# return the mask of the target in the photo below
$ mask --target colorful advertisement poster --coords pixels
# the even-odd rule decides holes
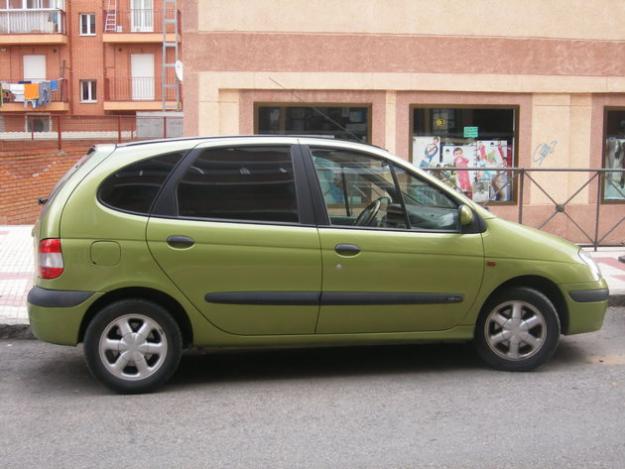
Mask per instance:
[[[605,169],[625,169],[625,139],[608,138],[606,142],[606,146]],[[604,186],[604,199],[621,200],[625,199],[625,173],[620,172],[606,172]]]
[[[484,202],[489,200],[498,201],[506,201],[511,200],[512,188],[511,180],[512,174],[506,171],[498,171],[490,169],[483,171],[477,171],[475,176],[474,200],[477,202]],[[505,168],[511,166],[511,153],[506,140],[489,140],[487,141],[476,141],[477,153],[475,166],[479,168]]]
[[[442,167],[449,168],[454,168],[453,174],[456,188],[469,197],[472,197],[472,179],[473,171],[467,171],[468,168],[474,167],[476,156],[476,147],[473,143],[469,145],[444,145],[442,148]]]
[[[422,169],[426,169],[432,167],[436,167],[440,162],[440,138],[428,136],[426,137],[413,137],[413,146],[412,150],[413,164]]]

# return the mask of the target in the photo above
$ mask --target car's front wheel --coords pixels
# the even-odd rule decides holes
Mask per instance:
[[[557,348],[560,334],[560,324],[557,312],[551,301],[543,294],[531,288],[515,287],[500,292],[485,305],[476,325],[475,338],[477,350],[482,359],[494,368],[509,371],[526,371],[534,369],[548,361]]]
[[[97,313],[86,330],[84,341],[84,349],[88,366],[92,374],[108,387],[118,392],[127,393],[150,392],[166,382],[177,369],[182,351],[182,341],[179,327],[167,311],[156,303],[139,299],[127,299],[110,304]]]

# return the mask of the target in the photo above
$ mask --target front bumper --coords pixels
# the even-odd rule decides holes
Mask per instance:
[[[84,292],[60,290],[50,290],[35,286],[29,292],[27,305],[32,332],[38,338],[43,341],[63,345],[74,345],[78,344],[81,323],[89,307],[99,296],[92,292]]]
[[[605,278],[598,281],[564,285],[562,289],[564,293],[568,311],[568,323],[564,331],[566,335],[595,331],[601,329],[608,304],[609,292]]]

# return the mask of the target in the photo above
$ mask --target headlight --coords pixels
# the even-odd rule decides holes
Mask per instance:
[[[578,253],[581,260],[588,266],[590,270],[594,280],[600,280],[602,276],[601,272],[599,268],[590,255],[585,252],[581,250]]]

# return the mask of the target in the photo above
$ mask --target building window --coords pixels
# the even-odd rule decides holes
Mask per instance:
[[[363,142],[370,142],[370,106],[331,105],[317,106],[313,104],[296,105],[257,105],[256,109],[255,124],[256,133],[263,134],[326,135],[341,139]]]
[[[80,36],[94,36],[96,33],[96,15],[93,13],[88,13],[84,14],[80,14]]]
[[[25,127],[27,132],[35,133],[42,132],[48,132],[52,130],[51,121],[51,116],[46,114],[43,115],[40,114],[36,115],[25,115]]]
[[[515,145],[518,139],[516,120],[518,112],[517,108],[470,108],[449,108],[413,107],[412,114],[411,160],[417,167],[430,171],[478,203],[494,202],[510,202],[514,200],[513,174],[502,169],[515,166],[517,162]]]
[[[603,167],[614,171],[605,173],[603,183],[603,201],[625,201],[625,109],[608,109],[605,113],[605,135],[604,158]]]
[[[86,103],[93,103],[97,102],[96,85],[96,80],[80,80],[81,102]]]

